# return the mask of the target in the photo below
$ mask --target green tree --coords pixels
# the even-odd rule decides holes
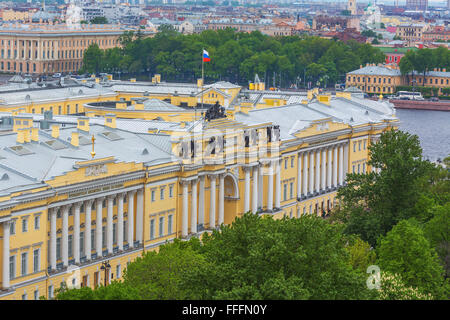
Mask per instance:
[[[91,24],[108,24],[108,22],[107,18],[103,16],[98,16],[100,17],[96,17],[91,20],[90,21]]]
[[[400,275],[391,273],[386,271],[382,271],[380,278],[380,288],[378,291],[380,301],[381,300],[432,300],[433,298],[431,294],[425,294],[416,288],[410,287],[405,284],[402,279]]]
[[[446,298],[448,286],[443,277],[444,272],[442,267],[439,263],[436,251],[431,247],[429,242],[425,237],[423,231],[414,223],[407,220],[402,220],[384,237],[380,238],[377,250],[377,265],[379,265],[382,271],[387,271],[401,276],[407,286],[416,287],[425,293],[430,294],[439,299]]]
[[[376,258],[376,254],[374,249],[366,242],[362,240],[357,236],[353,236],[349,238],[349,242],[346,248],[349,254],[350,262],[353,268],[358,269],[363,273],[366,273],[368,266],[375,264]]]
[[[365,174],[349,173],[346,179],[348,185],[338,190],[338,196],[342,201],[342,212],[338,215],[346,225],[346,232],[360,235],[362,239],[375,246],[378,237],[385,234],[402,219],[407,219],[416,215],[415,206],[423,190],[424,181],[428,178],[434,167],[427,161],[422,160],[422,150],[417,136],[401,131],[389,130],[381,135],[377,143],[369,145],[369,159],[368,164],[373,168],[381,168],[380,174],[374,171]]]
[[[201,250],[210,264],[207,275],[201,274],[197,278],[202,286],[194,291],[205,293],[205,299],[364,299],[369,297],[370,293],[365,284],[366,275],[351,267],[347,250],[344,247],[344,239],[339,226],[330,224],[321,218],[314,216],[304,216],[298,219],[287,219],[275,220],[270,217],[264,218],[248,213],[235,220],[231,226],[221,226],[220,231],[215,231],[210,235],[205,234]]]
[[[198,274],[205,274],[202,270],[206,267],[207,263],[204,257],[193,249],[195,246],[199,246],[199,240],[195,239],[186,243],[176,239],[174,243],[161,246],[159,252],[151,251],[146,252],[142,257],[138,257],[124,272],[124,282],[128,285],[138,290],[139,296],[143,299],[171,300],[188,299],[197,299],[197,293],[191,289],[192,287],[186,284],[192,272],[198,272]],[[190,281],[190,283],[195,283],[195,281]]]
[[[103,59],[104,55],[104,51],[102,51],[96,43],[93,43],[85,50],[83,60],[83,65],[81,69],[82,73],[86,72],[93,73],[97,73],[101,71],[104,60]]]

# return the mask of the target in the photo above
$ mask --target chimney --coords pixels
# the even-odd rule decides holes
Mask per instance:
[[[29,129],[22,129],[23,132],[24,142],[27,143],[31,142],[31,130]]]
[[[17,129],[17,143],[19,143],[23,144],[25,142],[24,139],[24,134],[23,129],[19,129],[18,131]]]
[[[71,135],[71,144],[76,147],[80,146],[79,145],[79,132],[75,131],[73,131]]]
[[[89,118],[87,117],[78,117],[77,122],[77,129],[85,132],[89,132]]]
[[[59,136],[59,125],[55,124],[51,126],[52,130],[52,134],[51,134],[53,138],[58,138]]]
[[[37,128],[32,128],[31,131],[31,141],[38,142],[39,140],[39,129]]]
[[[116,128],[116,115],[114,114],[106,114],[105,117],[105,126],[109,127],[110,128]]]

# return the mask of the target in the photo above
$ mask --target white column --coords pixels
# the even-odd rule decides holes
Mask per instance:
[[[315,153],[312,149],[310,152],[309,171],[309,193],[313,194],[314,192],[314,153]]]
[[[187,181],[183,181],[181,182],[182,186],[182,232],[182,237],[187,237],[188,233],[188,183]]]
[[[303,171],[303,195],[306,197],[308,193],[308,152],[304,152]]]
[[[263,207],[263,193],[264,189],[263,178],[263,171],[264,169],[262,163],[259,167],[258,174],[258,207],[261,208]]]
[[[107,216],[106,237],[107,242],[106,240],[108,254],[112,254],[113,252],[113,206],[114,196],[108,196],[107,199]]]
[[[345,183],[347,172],[348,174],[348,156],[349,152],[348,147],[350,145],[346,144],[344,146],[344,162],[343,171],[344,169],[343,178],[343,183]]]
[[[62,221],[62,256],[63,266],[66,267],[68,266],[68,224],[69,206],[65,205],[67,206],[63,206]]]
[[[215,228],[216,212],[216,176],[214,175],[210,175],[210,216],[209,221],[210,219],[209,225],[211,229]]]
[[[3,240],[2,257],[3,261],[2,266],[2,278],[3,280],[2,285],[3,289],[8,289],[10,285],[9,261],[10,259],[10,221],[4,221],[2,225],[3,225]]]
[[[139,241],[140,246],[143,242],[143,233],[144,213],[144,190],[140,188],[137,192],[137,196],[136,215],[136,241]]]
[[[129,248],[133,248],[134,244],[134,198],[136,191],[131,191],[129,192],[128,193],[128,205],[127,222],[127,226],[128,230],[127,233],[127,240]]]
[[[80,263],[80,209],[81,203],[77,203],[73,205],[74,215],[74,223],[73,221],[74,227],[73,248],[73,253],[74,259],[76,264]]]
[[[199,189],[199,196],[198,215],[198,224],[202,225],[203,228],[205,222],[204,222],[205,202],[205,176],[200,176]]]
[[[273,177],[273,161],[269,162],[268,175],[268,194],[267,209],[268,211],[272,211],[273,209]]]
[[[331,159],[332,155],[331,148],[328,148],[327,166],[327,188],[330,189],[331,189],[332,185],[332,176]]]
[[[321,190],[325,190],[326,188],[326,150],[324,147],[322,150],[321,158],[322,162],[321,169]]]
[[[337,171],[338,155],[337,157],[338,153],[337,152],[338,148],[339,147],[335,146],[333,148],[333,184],[334,187],[337,187],[338,178],[337,173],[339,172]]]
[[[250,168],[248,167],[243,167],[243,168],[245,175],[245,179],[244,198],[244,213],[248,212],[250,209]]]
[[[281,169],[280,160],[276,160],[274,163],[275,167],[273,168],[276,170],[275,175],[275,205],[274,203],[275,208],[280,208],[281,206],[280,202],[281,198]]]
[[[316,168],[315,177],[315,190],[318,194],[320,191],[320,155],[321,151],[319,148],[316,152],[316,165],[315,170]]]
[[[259,173],[258,166],[254,166],[253,169],[253,184],[252,189],[253,187],[252,194],[252,212],[255,214],[258,210],[258,177]]]
[[[219,226],[224,223],[224,179],[225,175],[224,174],[220,174],[219,177],[219,201],[218,206],[219,204],[218,213],[218,224]]]
[[[343,149],[344,149],[342,145],[339,148],[339,185],[342,185],[343,183],[344,165],[343,153]]]
[[[92,251],[91,244],[91,216],[92,206],[93,200],[89,200],[84,203],[85,207],[85,234],[84,243],[86,260],[91,260],[91,249]]]
[[[96,200],[96,234],[95,238],[96,242],[96,248],[97,258],[102,257],[103,253],[102,252],[102,226],[103,222],[102,221],[103,217],[102,213],[103,209],[103,198],[99,198],[97,199]]]
[[[192,181],[192,191],[191,198],[192,196],[191,209],[191,233],[196,234],[197,232],[197,186],[198,182],[196,178],[195,180]]]
[[[297,198],[301,198],[301,190],[302,182],[301,178],[302,162],[302,153],[298,153],[298,164],[297,181]]]
[[[56,231],[57,210],[57,208],[53,208],[51,209],[50,210],[50,257],[50,262],[51,270],[56,270],[56,236],[57,238]]]
[[[123,216],[124,208],[123,204],[124,202],[124,198],[125,194],[120,192],[117,196],[117,204],[118,222],[117,235],[118,249],[119,251],[123,251],[124,231],[124,214]]]

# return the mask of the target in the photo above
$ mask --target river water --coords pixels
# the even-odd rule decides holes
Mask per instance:
[[[450,112],[442,111],[417,110],[407,109],[396,109],[396,114],[400,121],[399,129],[418,136],[423,150],[423,157],[431,161],[435,161],[440,158],[443,159],[450,155]]]

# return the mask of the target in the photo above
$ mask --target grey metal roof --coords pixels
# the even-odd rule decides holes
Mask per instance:
[[[400,70],[396,69],[393,69],[382,66],[367,66],[360,69],[349,72],[348,74],[353,75],[371,75],[390,76],[400,76],[401,74]]]
[[[22,155],[7,151],[6,147],[17,146],[15,133],[0,135],[0,192],[13,187],[20,187],[34,183],[39,183],[73,170],[73,166],[77,160],[90,160],[91,145],[81,145],[75,148],[69,144],[72,132],[77,131],[76,126],[60,127],[60,136],[56,141],[61,145],[66,145],[66,147],[53,149],[40,142],[51,141],[51,130],[39,130],[39,143],[33,142],[21,145],[33,153]],[[118,129],[112,129],[99,125],[90,125],[90,130],[88,134],[78,131],[80,135],[89,138],[93,135],[95,136],[95,146],[96,158],[101,158],[113,156],[118,162],[131,162],[143,163],[150,162],[167,163],[171,162],[171,144],[169,135],[161,134],[152,134],[134,133]],[[113,132],[122,138],[118,140],[112,140],[103,135],[104,131]],[[11,179],[1,180],[1,176],[6,173]],[[143,153],[144,148],[148,150],[147,154]],[[23,178],[16,179],[17,174]]]

